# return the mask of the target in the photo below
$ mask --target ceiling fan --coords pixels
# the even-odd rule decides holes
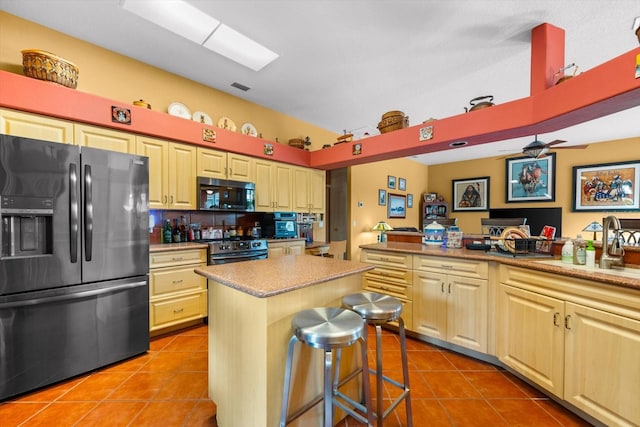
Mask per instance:
[[[549,151],[550,147],[559,144],[568,142],[564,140],[555,140],[548,143],[545,143],[537,139],[537,134],[532,142],[531,142],[522,149],[522,154],[527,157],[534,158],[543,158]],[[555,147],[555,149],[583,149],[588,147],[588,145],[572,145],[574,146],[560,147]],[[503,156],[501,158],[510,157],[508,156]]]

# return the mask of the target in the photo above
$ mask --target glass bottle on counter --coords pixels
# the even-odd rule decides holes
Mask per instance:
[[[595,267],[595,263],[596,253],[595,249],[593,246],[593,241],[589,240],[585,251],[586,257],[586,266],[591,268]]]
[[[163,238],[163,243],[171,243],[172,241],[172,228],[171,223],[169,219],[168,218],[165,222],[163,229],[162,240]]]
[[[586,242],[582,238],[581,234],[578,234],[576,239],[573,243],[573,263],[577,265],[586,265]]]
[[[561,259],[563,263],[573,263],[573,241],[569,238],[564,238],[566,239],[561,251]]]
[[[175,219],[174,220],[174,225],[172,237],[172,242],[175,243],[180,243],[181,241],[181,233],[177,218]]]

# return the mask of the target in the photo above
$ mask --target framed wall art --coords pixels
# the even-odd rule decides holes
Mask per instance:
[[[386,205],[386,190],[382,189],[379,189],[378,192],[378,205],[382,206]]]
[[[573,201],[572,206],[574,211],[635,211],[640,210],[639,190],[640,180],[640,160],[635,161],[573,167]]]
[[[395,189],[396,187],[396,177],[394,176],[388,176],[388,180],[387,187],[390,189]]]
[[[544,202],[555,200],[555,153],[551,153],[542,158],[521,157],[506,159],[506,176],[505,180],[506,186],[506,202],[533,202],[537,201]]]
[[[413,208],[413,194],[408,194],[407,197],[407,208]]]
[[[406,218],[406,196],[402,195],[389,193],[387,202],[388,212],[388,218]]]
[[[472,178],[452,181],[453,207],[453,211],[485,211],[489,209],[489,191],[490,177],[486,177]]]
[[[398,190],[402,191],[406,191],[406,179],[403,178],[399,178],[398,183]]]

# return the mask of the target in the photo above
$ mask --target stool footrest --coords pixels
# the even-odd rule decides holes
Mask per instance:
[[[367,411],[367,407],[361,404],[362,403],[357,402],[337,390],[334,394],[333,403],[344,411],[348,414],[357,419],[360,423],[368,424],[367,417],[355,411],[356,408],[366,415]],[[342,402],[337,399],[340,398],[347,402],[348,404],[353,406],[353,408],[346,405]]]

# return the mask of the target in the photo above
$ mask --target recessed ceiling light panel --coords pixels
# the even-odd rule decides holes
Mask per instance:
[[[279,55],[226,25],[222,23],[218,28],[203,45],[205,47],[213,51],[239,63],[255,71],[258,71],[278,57]]]

